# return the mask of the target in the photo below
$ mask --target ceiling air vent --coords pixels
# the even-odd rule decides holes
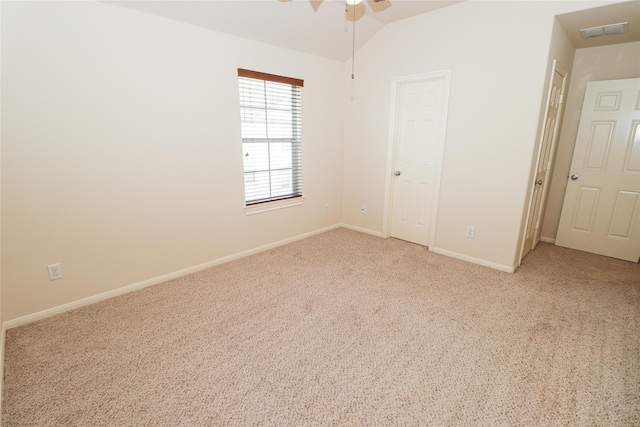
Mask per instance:
[[[588,28],[580,30],[581,34],[584,39],[600,36],[627,33],[628,22],[622,22],[624,23],[619,23],[602,26]]]

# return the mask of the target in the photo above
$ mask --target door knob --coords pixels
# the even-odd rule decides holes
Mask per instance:
[[[574,174],[569,177],[573,180],[577,180],[579,177],[578,175]]]
[[[542,185],[543,183],[543,181],[541,180],[536,180],[535,183],[537,185]]]
[[[399,171],[395,171],[394,174],[396,176],[400,176],[401,174],[401,172]]]

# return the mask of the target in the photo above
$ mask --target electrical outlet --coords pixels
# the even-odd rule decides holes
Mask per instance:
[[[467,226],[466,233],[466,237],[470,238],[474,238],[475,232],[475,227],[471,226]]]
[[[325,204],[323,210],[323,211],[326,215],[329,211],[329,205],[327,204]]]
[[[364,205],[361,205],[361,213],[364,215],[368,214],[367,213],[367,208],[366,204],[362,204]]]
[[[55,263],[57,264],[47,265],[48,269],[50,280],[54,280],[63,278],[63,274],[61,264],[59,263]]]

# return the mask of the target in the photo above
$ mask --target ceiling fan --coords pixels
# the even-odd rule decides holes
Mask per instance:
[[[364,0],[333,0],[339,2],[344,2],[347,7],[352,6],[356,6],[364,2]],[[367,0],[370,4],[370,6],[374,12],[378,12],[380,8],[374,8],[372,4],[375,3],[383,3],[388,1],[386,0]],[[313,8],[317,11],[318,7],[323,3],[323,0],[308,0],[311,4]],[[286,3],[294,0],[278,0],[279,2]],[[392,3],[388,2],[387,7]]]
[[[362,0],[345,0],[346,4],[349,5],[356,5],[364,1]],[[374,0],[372,1],[376,3],[378,2],[387,1],[385,0]]]
[[[348,6],[352,6],[353,12],[353,29],[352,33],[353,37],[352,46],[352,70],[351,79],[353,80],[355,77],[355,32],[356,28],[355,7],[356,6],[364,1],[362,0],[344,0],[346,4],[345,12],[348,12]],[[382,2],[386,0],[373,0],[374,3]]]
[[[353,32],[352,30],[353,39],[352,46],[353,44],[352,59],[352,71],[351,78],[354,79],[355,77],[355,46],[356,12],[356,7],[360,4],[364,2],[364,0],[334,0],[337,1],[344,1],[345,5],[345,13],[349,13],[349,6],[353,12]],[[323,1],[324,0],[309,0],[309,1],[316,12],[318,8]],[[378,3],[386,2],[388,0],[366,0],[370,3]],[[277,0],[283,3],[293,1],[291,0]],[[378,11],[370,4],[370,6],[374,12]],[[387,7],[391,4],[389,3],[391,2],[387,3]]]

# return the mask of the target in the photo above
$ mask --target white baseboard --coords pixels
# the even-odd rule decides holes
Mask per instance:
[[[517,267],[515,266],[508,266],[469,256],[455,252],[442,249],[435,247],[432,252],[458,259],[480,265],[484,266],[498,270],[509,273],[513,273]]]
[[[277,247],[291,243],[308,237],[335,229],[340,228],[342,224],[336,224],[279,241],[244,251],[163,275],[92,296],[21,317],[6,321],[2,324],[3,336],[4,338],[4,330],[21,326],[94,303],[161,283],[218,265],[245,257]]]
[[[344,228],[350,229],[356,231],[382,238],[384,237],[382,232],[376,231],[370,229],[359,227],[344,223],[343,223],[339,225]]]
[[[519,265],[511,266],[504,265],[473,257],[435,247],[433,252],[454,258],[480,265],[495,269],[509,273],[514,273]],[[381,232],[359,227],[344,223],[340,225],[345,228],[379,237],[384,238],[383,232]]]
[[[541,241],[546,243],[555,244],[556,239],[554,238],[540,237],[540,239]]]

